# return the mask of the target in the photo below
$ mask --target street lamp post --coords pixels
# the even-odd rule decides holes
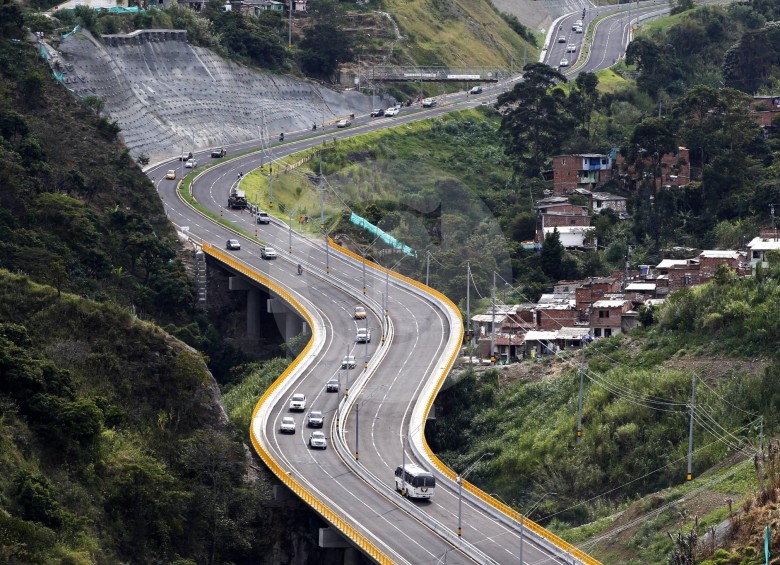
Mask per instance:
[[[524,516],[521,512],[519,521],[520,527],[520,541],[519,550],[520,564],[522,565],[524,562],[523,558],[524,542]],[[548,492],[543,495],[531,508],[526,514],[530,515],[537,506],[548,496],[554,496],[558,494],[555,492]]]
[[[481,460],[485,457],[494,455],[489,452],[483,454],[462,473],[457,477],[458,491],[458,521],[457,534],[459,538],[462,536],[462,483],[465,478]]]

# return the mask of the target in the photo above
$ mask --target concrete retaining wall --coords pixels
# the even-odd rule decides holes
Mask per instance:
[[[259,72],[224,59],[206,49],[188,45],[184,30],[146,30],[122,36],[116,35],[104,36],[104,43],[97,42],[87,31],[68,37],[58,46],[65,71],[63,82],[78,97],[95,96],[105,99],[105,113],[120,124],[122,137],[133,155],[145,153],[154,159],[188,150],[235,143],[266,136],[274,141],[280,133],[306,129],[356,113],[366,113],[382,102],[354,91],[338,92],[286,76]]]

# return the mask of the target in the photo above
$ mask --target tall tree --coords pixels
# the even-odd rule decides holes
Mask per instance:
[[[497,107],[502,116],[500,130],[504,136],[505,152],[517,160],[516,169],[528,177],[534,177],[539,175],[547,159],[560,150],[564,141],[570,133],[575,121],[567,109],[566,97],[561,88],[554,88],[558,83],[566,82],[566,78],[558,71],[542,63],[533,63],[524,68],[524,81],[517,83],[512,91],[499,95]]]

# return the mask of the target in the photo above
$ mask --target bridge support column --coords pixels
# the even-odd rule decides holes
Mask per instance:
[[[250,288],[247,293],[247,300],[246,325],[247,338],[251,340],[259,339],[261,335],[260,324],[261,298],[261,294],[259,290],[255,288]]]
[[[261,327],[261,299],[262,295],[259,289],[244,278],[239,276],[231,276],[229,279],[229,290],[234,291],[246,291],[247,295],[246,316],[246,338],[249,340],[256,340],[260,339],[262,334]]]
[[[268,300],[268,312],[273,314],[284,340],[288,341],[302,333],[309,333],[308,326],[301,318],[297,312],[288,307],[286,303],[280,298],[272,294],[272,298]]]

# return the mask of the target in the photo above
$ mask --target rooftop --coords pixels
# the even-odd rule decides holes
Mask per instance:
[[[685,266],[689,264],[690,259],[683,259],[679,260],[675,259],[664,259],[654,268],[659,269],[666,269]]]
[[[755,237],[748,245],[749,248],[754,251],[765,251],[780,250],[780,239],[763,239],[759,237]]]
[[[634,291],[648,291],[655,290],[657,286],[655,283],[631,283],[627,285],[625,290],[629,292]]]
[[[700,255],[701,257],[710,258],[727,258],[736,259],[745,254],[735,250],[703,250]]]
[[[601,300],[597,301],[593,304],[593,308],[609,308],[622,307],[626,301],[621,299],[622,300]]]

